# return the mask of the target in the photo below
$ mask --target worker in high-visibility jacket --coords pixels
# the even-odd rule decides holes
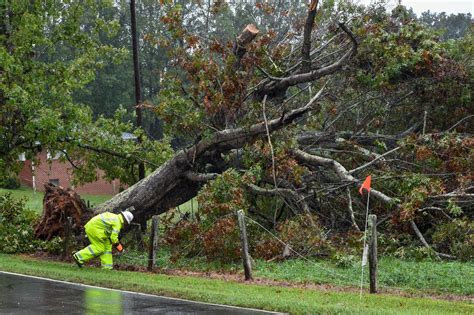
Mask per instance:
[[[130,224],[133,219],[133,214],[128,210],[117,214],[106,212],[101,213],[95,216],[86,223],[85,227],[85,231],[90,243],[90,245],[73,254],[73,258],[78,266],[82,267],[84,263],[96,257],[100,257],[101,265],[103,269],[113,269],[112,246],[115,246],[119,252],[123,252],[123,247],[119,240],[119,232],[126,224]]]

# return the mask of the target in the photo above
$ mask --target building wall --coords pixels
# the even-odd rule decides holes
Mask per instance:
[[[119,192],[120,184],[119,180],[115,180],[110,183],[103,179],[102,178],[103,172],[98,169],[98,181],[75,187],[71,185],[73,168],[69,162],[63,162],[57,159],[48,160],[46,151],[43,151],[37,155],[39,161],[38,165],[35,165],[33,170],[31,161],[25,161],[23,168],[19,175],[21,183],[29,187],[33,187],[33,173],[35,176],[36,189],[40,191],[44,191],[44,184],[51,182],[65,188],[71,188],[80,194],[109,195],[114,195]]]

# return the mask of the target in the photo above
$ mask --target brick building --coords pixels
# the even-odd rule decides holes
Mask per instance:
[[[52,183],[63,187],[64,188],[71,188],[80,194],[109,195],[114,195],[119,192],[120,184],[119,180],[115,180],[109,182],[102,178],[103,172],[99,170],[97,171],[99,179],[97,181],[78,186],[74,186],[71,184],[72,180],[72,172],[73,168],[70,163],[59,160],[60,154],[51,155],[48,151],[43,151],[37,155],[38,163],[32,166],[32,161],[24,159],[24,156],[20,156],[20,160],[25,162],[19,176],[20,183],[24,185],[40,191],[44,191],[44,183]]]

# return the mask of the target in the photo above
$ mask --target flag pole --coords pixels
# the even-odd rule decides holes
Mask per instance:
[[[367,264],[363,262],[365,258],[365,261],[369,250],[365,247],[367,246],[366,240],[368,225],[368,215],[369,209],[370,195],[371,189],[367,189],[368,193],[366,210],[365,225],[363,243],[363,250],[361,267],[361,271],[360,292],[360,301],[362,300],[363,284],[364,270],[364,266]]]

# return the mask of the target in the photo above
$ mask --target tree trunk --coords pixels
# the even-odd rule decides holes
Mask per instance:
[[[148,176],[106,202],[97,209],[96,212],[108,211],[115,212],[121,211],[133,206],[135,209],[134,215],[138,218],[143,217],[147,219],[154,215],[162,213],[187,201],[195,196],[200,187],[199,183],[193,182],[189,180],[185,177],[185,173],[190,170],[192,160],[185,151],[180,151],[170,160]]]

